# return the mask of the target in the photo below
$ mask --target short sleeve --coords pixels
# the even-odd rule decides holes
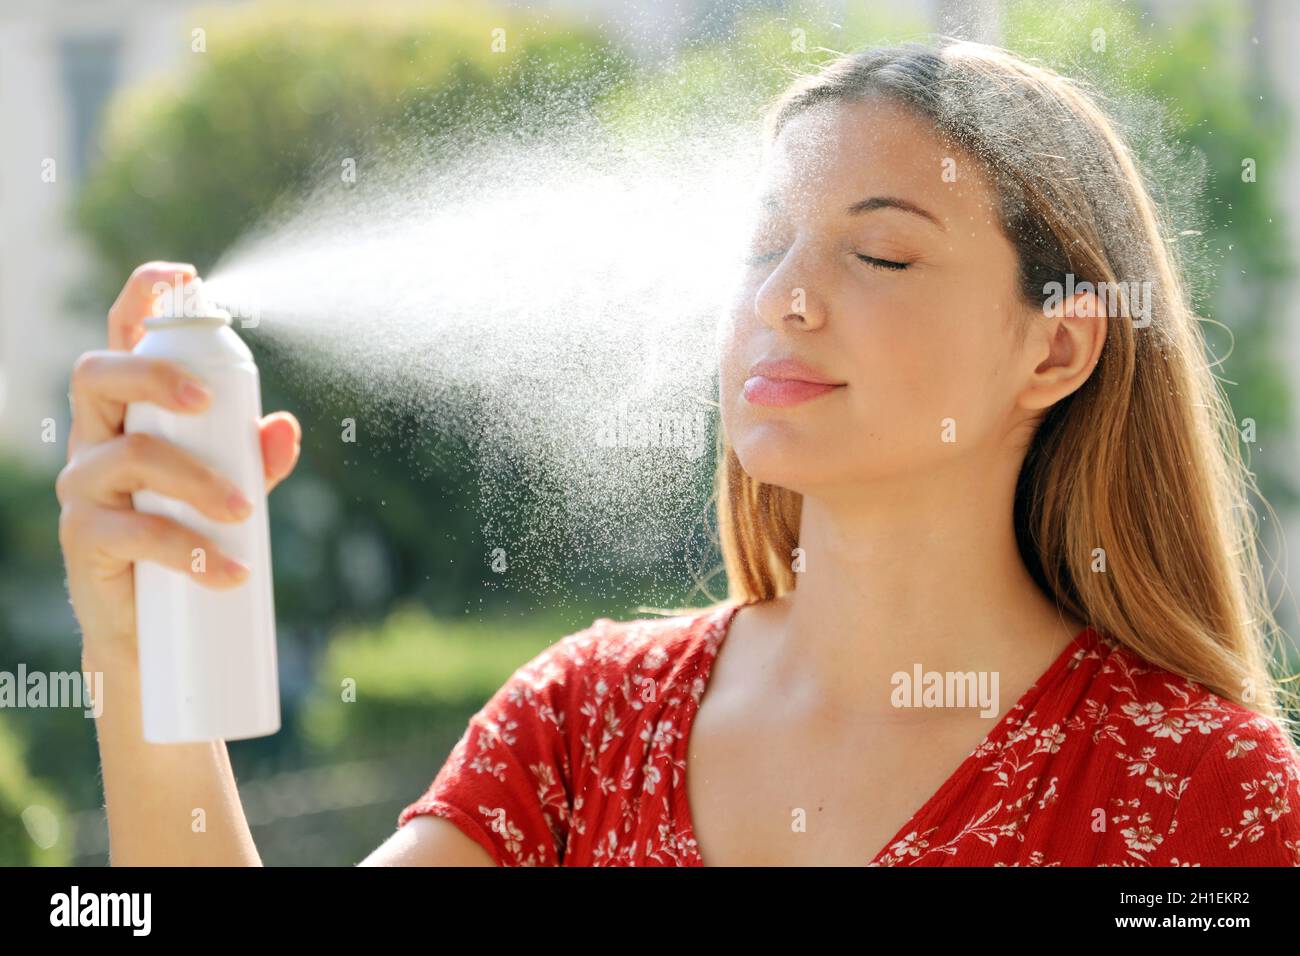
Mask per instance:
[[[568,688],[568,638],[564,638],[518,669],[470,720],[464,732],[424,795],[399,813],[398,828],[417,815],[430,814],[446,818],[488,851],[499,866],[552,866],[560,864],[570,820],[569,764],[565,733],[564,696]]]
[[[1212,739],[1185,784],[1174,819],[1155,865],[1184,866],[1300,866],[1300,756],[1280,726],[1268,717],[1250,714]]]

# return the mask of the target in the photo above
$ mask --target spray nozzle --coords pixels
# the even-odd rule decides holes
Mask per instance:
[[[172,327],[189,324],[231,324],[231,314],[214,300],[203,284],[202,279],[197,277],[181,288],[178,284],[170,293],[160,296],[155,303],[155,310],[162,310],[144,322],[147,328]]]
[[[186,299],[185,317],[190,318],[223,318],[229,321],[230,315],[218,302],[212,295],[210,289],[204,286],[202,278],[197,277],[185,287]]]

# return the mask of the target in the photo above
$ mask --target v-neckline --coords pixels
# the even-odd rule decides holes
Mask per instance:
[[[919,830],[919,825],[934,805],[942,799],[977,767],[989,750],[1002,742],[1010,732],[1013,714],[1027,715],[1046,689],[1072,660],[1080,649],[1085,649],[1096,633],[1091,625],[1086,625],[1061,651],[1048,667],[1007,711],[999,715],[994,726],[935,791],[906,821],[864,865],[870,866],[877,863],[912,832]],[[700,851],[687,786],[687,768],[694,722],[711,682],[714,664],[729,634],[737,612],[742,608],[758,602],[750,600],[728,602],[715,611],[707,629],[718,629],[712,653],[708,654],[696,679],[702,681],[702,689],[682,721],[680,730],[685,747],[682,765],[683,771],[679,782],[684,810],[684,839],[695,847],[695,855],[700,867],[708,866]]]

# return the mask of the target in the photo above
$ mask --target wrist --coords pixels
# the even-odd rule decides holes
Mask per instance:
[[[81,660],[83,671],[93,671],[117,675],[135,673],[138,669],[138,659],[134,643],[122,638],[99,638],[93,639],[88,635],[84,635],[82,644]]]

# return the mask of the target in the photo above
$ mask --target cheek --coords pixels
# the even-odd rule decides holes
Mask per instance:
[[[754,312],[755,300],[759,285],[750,278],[742,278],[733,285],[728,305],[718,324],[716,344],[719,366],[719,383],[723,400],[724,425],[728,397],[738,391],[746,378],[751,365],[770,348],[771,333]]]
[[[754,409],[740,394],[750,363],[765,350],[771,333],[752,316],[752,289],[744,309],[734,307],[719,325],[719,399],[722,425],[743,466],[755,479],[808,492],[820,484],[878,478],[929,468],[982,443],[999,406],[1002,385],[999,375],[1009,343],[998,332],[995,307],[985,300],[928,286],[856,296],[852,303],[836,302],[830,323],[817,333],[816,356],[851,383],[842,404],[830,405],[817,415],[781,415]]]
[[[718,374],[720,419],[724,431],[730,436],[735,436],[743,427],[743,417],[749,409],[740,397],[741,389],[749,367],[758,356],[750,344],[754,331],[753,324],[746,322],[742,314],[732,310],[719,325],[717,352],[719,359]]]
[[[909,420],[928,412],[957,363],[953,350],[944,343],[950,324],[927,296],[881,295],[858,321],[840,323],[838,338],[839,359],[844,376],[850,381],[855,406],[865,417],[877,417],[882,421]]]
[[[882,464],[904,465],[907,460],[927,460],[952,448],[941,440],[953,431],[946,422],[951,418],[959,443],[982,436],[1001,393],[997,373],[1005,346],[986,304],[967,300],[944,301],[928,295],[921,302],[896,302],[879,314],[887,317],[855,326],[842,341],[847,376],[854,385],[850,390],[853,424],[862,439],[861,447]]]
[[[745,338],[752,333],[746,328],[740,311],[734,307],[719,321],[717,333],[717,353],[719,357],[719,371],[722,378],[735,373],[745,351]]]

